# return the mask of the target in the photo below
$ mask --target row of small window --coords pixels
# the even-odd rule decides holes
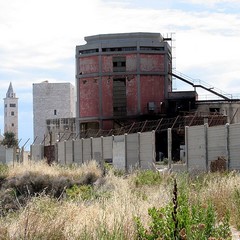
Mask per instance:
[[[14,111],[11,111],[11,116],[14,116],[15,115]],[[5,112],[5,116],[7,116],[7,112]]]
[[[11,104],[8,106],[12,107],[16,107],[16,104],[9,103]],[[5,104],[5,109],[7,106],[7,104]]]
[[[113,52],[130,51],[137,51],[137,47],[122,47],[120,48],[102,48],[102,52]],[[140,49],[142,51],[164,51],[164,47],[155,47],[141,46]],[[79,51],[79,54],[89,54],[99,52],[99,49],[90,49],[88,50],[83,50]]]

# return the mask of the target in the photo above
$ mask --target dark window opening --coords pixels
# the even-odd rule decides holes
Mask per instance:
[[[54,110],[54,115],[57,115],[57,110]]]
[[[122,57],[122,56],[120,57],[113,57],[113,72],[125,72],[126,70],[126,57]]]
[[[11,104],[10,102],[10,107],[16,107],[16,104]]]
[[[210,113],[219,113],[220,112],[220,108],[209,108]]]
[[[102,52],[114,52],[129,51],[135,51],[138,49],[135,47],[122,47],[120,48],[104,48],[103,47]]]
[[[115,117],[127,116],[127,107],[126,90],[126,81],[124,78],[120,78],[118,79],[114,79],[113,82],[113,113]]]
[[[12,116],[14,116],[14,112],[12,110],[11,115]]]
[[[81,50],[80,49],[79,54],[90,54],[94,53],[99,52],[99,49],[90,49],[86,50]]]
[[[147,51],[164,51],[164,47],[154,47],[142,46],[141,45],[140,50]]]
[[[87,131],[89,129],[99,129],[99,122],[83,122],[85,123],[80,123],[80,130],[83,131]]]

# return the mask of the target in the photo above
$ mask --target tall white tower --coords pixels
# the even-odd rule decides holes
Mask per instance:
[[[17,140],[18,138],[18,99],[16,96],[16,95],[13,90],[12,84],[11,81],[8,90],[4,99],[4,133],[7,132],[11,132],[15,133],[15,136]]]

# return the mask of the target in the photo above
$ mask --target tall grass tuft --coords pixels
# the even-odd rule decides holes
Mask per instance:
[[[164,239],[184,238],[191,239],[206,239],[210,237],[229,239],[229,224],[238,228],[240,197],[238,184],[240,177],[238,173],[206,174],[192,177],[187,174],[172,174],[163,176],[156,172],[148,171],[137,171],[127,175],[115,174],[117,171],[108,171],[104,177],[101,170],[95,162],[90,162],[81,166],[75,166],[65,167],[56,165],[50,166],[41,162],[22,166],[9,167],[3,175],[0,191],[0,239],[14,240],[19,239],[93,239],[117,239],[121,240],[136,239],[156,239],[164,233]]]

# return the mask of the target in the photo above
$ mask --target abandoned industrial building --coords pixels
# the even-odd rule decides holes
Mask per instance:
[[[76,59],[76,119],[71,113],[65,113],[61,116],[55,113],[56,107],[50,107],[50,115],[44,117],[41,124],[45,124],[45,134],[51,137],[44,144],[53,144],[59,141],[93,137],[108,136],[150,131],[154,130],[156,143],[155,150],[157,159],[167,155],[167,129],[171,127],[173,136],[173,159],[180,160],[180,150],[184,144],[184,126],[202,125],[207,122],[209,126],[223,125],[227,123],[240,123],[239,99],[234,99],[216,88],[209,87],[203,83],[196,83],[181,73],[176,72],[173,68],[172,41],[171,37],[164,37],[159,33],[135,33],[103,34],[85,37],[86,44],[77,46],[75,55]],[[173,78],[188,84],[190,91],[174,91],[172,85]],[[217,97],[210,100],[200,100],[197,91],[199,87]],[[34,89],[36,96],[36,87],[41,87],[35,84]],[[57,108],[62,109],[62,102]],[[44,109],[43,103],[40,113]],[[34,106],[37,107],[37,98]],[[43,86],[51,85],[42,83]],[[61,101],[65,100],[60,96]],[[39,121],[39,117],[34,120]]]
[[[171,92],[171,77],[168,73],[171,69],[171,49],[169,45],[160,34],[152,33],[131,33],[127,34],[110,34],[85,37],[87,44],[76,47],[76,61],[77,71],[76,75],[77,103],[77,121],[81,131],[90,128],[112,129],[140,119],[144,120],[143,116],[153,113],[160,116],[166,113],[166,108],[168,93]]]

